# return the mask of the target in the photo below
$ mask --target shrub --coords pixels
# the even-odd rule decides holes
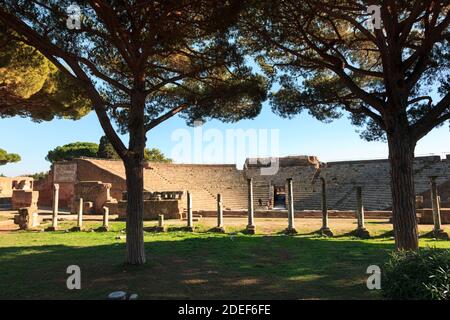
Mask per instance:
[[[392,253],[390,259],[383,268],[382,277],[382,291],[385,298],[390,299],[431,300],[431,299],[442,300],[450,300],[450,250],[428,248],[417,251],[401,251]]]

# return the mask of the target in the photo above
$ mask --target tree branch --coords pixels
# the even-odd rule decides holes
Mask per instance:
[[[188,104],[182,104],[178,106],[177,106],[161,116],[153,120],[149,123],[147,124],[145,128],[146,132],[152,129],[158,125],[163,122],[189,107]]]

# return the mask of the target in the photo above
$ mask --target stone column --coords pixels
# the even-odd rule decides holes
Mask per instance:
[[[319,232],[321,235],[326,236],[332,237],[334,235],[333,234],[328,224],[328,214],[327,199],[326,186],[326,182],[324,178],[320,176],[321,184],[321,197],[322,217],[322,227]]]
[[[248,178],[247,180],[248,186],[248,224],[245,231],[248,234],[255,234],[254,215],[253,191],[253,182],[252,178]]]
[[[103,209],[103,225],[97,230],[102,231],[108,231],[109,229],[109,208],[104,206],[102,209]]]
[[[158,224],[155,229],[156,229],[157,232],[164,232],[165,230],[165,225],[164,216],[163,214],[159,214],[158,217]]]
[[[223,233],[225,232],[223,224],[223,209],[222,198],[221,194],[217,194],[217,225],[213,230],[213,231]]]
[[[53,187],[53,199],[52,212],[53,210],[52,217],[52,226],[46,229],[49,231],[56,231],[58,228],[58,224],[59,198],[59,184],[54,184]]]
[[[187,192],[187,228],[185,228],[189,231],[193,231],[194,229],[193,222],[192,203],[192,197],[190,192]]]
[[[77,225],[74,229],[74,231],[80,231],[82,230],[83,216],[83,198],[80,198],[78,202],[78,210],[77,221]]]
[[[441,222],[440,207],[440,198],[438,195],[436,180],[437,176],[433,176],[431,177],[430,177],[431,199],[432,208],[433,214],[433,224],[434,222],[433,235],[437,238],[439,238],[448,239],[448,235],[442,228]]]
[[[295,228],[295,219],[294,214],[295,214],[294,210],[293,189],[293,185],[292,178],[289,178],[285,181],[287,181],[287,198],[288,202],[287,206],[288,212],[288,226],[286,230],[284,231],[288,234],[296,234],[297,232]]]
[[[363,202],[362,191],[362,187],[357,186],[356,191],[356,206],[357,206],[356,210],[357,220],[358,226],[356,230],[355,235],[361,238],[369,238],[370,236],[369,232],[368,231],[365,227],[364,207]]]
[[[105,183],[104,185],[106,190],[106,199],[107,201],[111,199],[110,190],[112,186],[113,185],[109,183]]]
[[[103,207],[103,227],[102,225],[103,230],[108,231],[109,229],[109,208],[107,207]]]
[[[442,230],[441,225],[440,208],[439,204],[436,180],[437,177],[433,176],[431,177],[430,178],[431,198],[432,210],[433,214],[434,232],[441,230]]]

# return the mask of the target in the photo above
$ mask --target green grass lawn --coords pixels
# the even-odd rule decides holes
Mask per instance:
[[[373,240],[360,240],[341,234],[334,238],[320,238],[303,229],[298,236],[287,236],[274,232],[267,235],[259,234],[249,237],[240,233],[231,234],[215,234],[206,232],[208,226],[200,224],[199,232],[191,233],[173,230],[167,233],[145,233],[147,263],[143,266],[124,266],[125,239],[117,239],[124,227],[123,222],[113,222],[111,232],[32,232],[18,231],[0,234],[0,299],[26,298],[31,299],[53,298],[60,299],[104,299],[110,291],[121,290],[138,293],[141,299],[378,299],[381,295],[376,291],[369,291],[366,287],[366,268],[371,264],[381,265],[387,260],[389,251],[393,249],[393,241],[382,227],[378,229]],[[80,266],[82,274],[82,290],[68,290],[66,286],[66,268],[73,264]],[[430,239],[421,239],[421,246],[450,247],[450,241],[434,241]],[[61,228],[70,228],[74,224],[67,222],[61,224]],[[93,229],[100,224],[90,223],[86,226]]]

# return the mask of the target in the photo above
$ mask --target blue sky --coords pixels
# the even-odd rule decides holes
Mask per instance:
[[[293,119],[283,119],[271,113],[269,105],[265,104],[263,110],[259,116],[252,120],[245,120],[232,124],[224,124],[218,121],[211,121],[205,124],[202,128],[204,132],[210,129],[218,129],[224,136],[227,129],[268,129],[269,139],[271,135],[270,129],[279,129],[279,155],[316,155],[322,161],[379,158],[387,158],[387,144],[379,142],[369,142],[363,141],[345,116],[341,119],[328,124],[321,123],[305,113]],[[98,142],[103,133],[94,112],[79,121],[65,120],[54,120],[50,122],[34,123],[28,119],[18,118],[0,119],[0,147],[10,152],[21,154],[22,162],[0,166],[0,173],[10,176],[39,172],[49,170],[50,164],[45,159],[47,152],[57,146],[77,141]],[[162,150],[169,157],[173,155],[174,148],[179,142],[173,140],[171,135],[179,129],[186,129],[193,135],[194,129],[185,125],[183,118],[174,117],[159,126],[149,133],[147,147],[156,147]],[[446,153],[450,153],[450,135],[448,123],[443,126],[432,131],[417,144],[416,155],[438,154],[442,156]],[[240,154],[235,157],[233,162],[238,162],[238,167],[242,165],[245,155]],[[224,157],[218,157],[215,162],[227,162]],[[193,158],[191,162],[212,162]],[[269,153],[273,149],[269,144]],[[246,152],[251,152],[247,145]],[[203,143],[204,148],[209,144]]]

